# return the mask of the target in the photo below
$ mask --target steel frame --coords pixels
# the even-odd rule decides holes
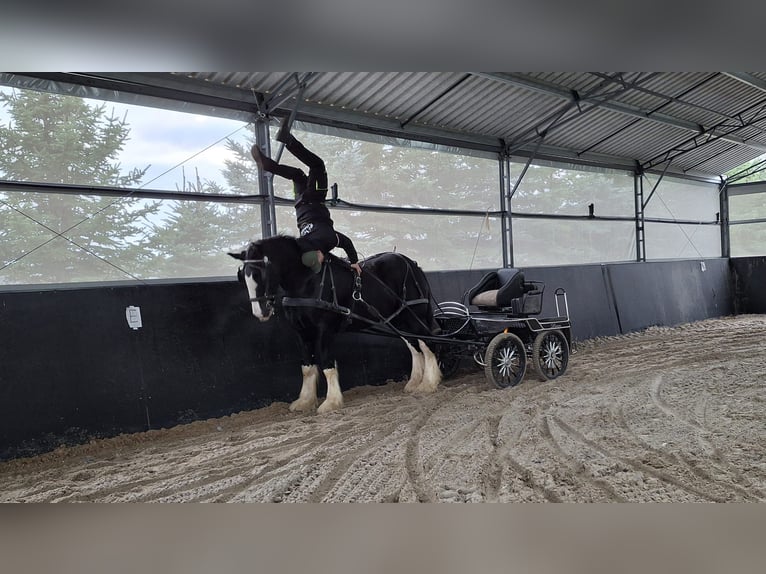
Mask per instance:
[[[646,261],[645,226],[646,221],[684,223],[645,218],[645,209],[674,159],[719,140],[748,145],[766,151],[766,147],[732,135],[748,126],[766,132],[756,123],[766,119],[766,98],[732,117],[720,114],[725,120],[709,128],[661,114],[660,110],[673,102],[710,111],[715,111],[683,100],[683,96],[716,77],[718,73],[710,75],[677,96],[659,94],[643,86],[655,73],[628,80],[620,74],[591,73],[602,80],[584,93],[562,89],[518,74],[469,72],[397,125],[401,130],[473,75],[534,89],[567,100],[560,108],[550,113],[512,142],[492,143],[490,139],[457,134],[452,138],[447,132],[419,127],[408,130],[410,136],[437,144],[487,151],[499,149],[500,211],[491,213],[501,217],[503,265],[514,265],[513,218],[616,220],[636,220],[636,260]],[[635,214],[633,218],[615,217],[527,214],[512,212],[512,200],[532,162],[537,158],[564,161],[563,155],[550,156],[544,145],[546,135],[599,108],[603,108],[636,117],[635,121],[650,120],[694,131],[695,135],[662,154],[634,167]],[[269,119],[289,113],[291,124],[295,119],[390,136],[396,131],[384,123],[373,125],[346,124],[346,120],[314,105],[302,101],[303,91],[315,73],[295,73],[286,76],[269,96],[232,89],[222,92],[211,89],[190,92],[187,84],[165,79],[163,85],[150,84],[151,74],[110,74],[106,75],[51,73],[22,76],[28,82],[69,83],[102,90],[113,90],[247,112],[253,117],[256,142],[266,153],[271,154]],[[124,195],[192,200],[260,203],[262,232],[265,237],[276,234],[275,205],[292,202],[275,196],[271,177],[259,172],[258,179],[260,194],[253,196],[223,196],[144,190],[123,190],[0,182],[0,187],[11,190],[38,191],[49,193],[92,193],[104,195]],[[630,90],[637,90],[668,100],[663,104],[647,112],[612,99]],[[720,196],[720,221],[722,228],[722,254],[728,257],[728,206],[729,186],[722,184]],[[643,174],[652,171],[663,162],[665,166],[649,196],[644,200]],[[526,157],[526,164],[512,186],[510,179],[511,155]],[[609,168],[629,169],[622,165],[611,165],[587,159],[589,148],[580,151],[572,161]],[[744,73],[726,73],[730,76],[766,92],[766,83]],[[461,210],[416,209],[417,213],[449,214],[484,216],[488,213]],[[353,208],[377,211],[414,211],[406,208],[354,205]],[[338,200],[333,206],[340,208],[351,208],[351,204]],[[285,107],[291,99],[294,105],[288,113]],[[603,138],[611,138],[625,127]],[[276,157],[280,156],[285,146],[281,146]],[[146,76],[146,83],[141,83],[141,76]],[[611,86],[618,86],[610,91],[604,91]]]

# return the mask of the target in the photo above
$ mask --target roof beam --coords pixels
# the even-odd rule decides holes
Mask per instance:
[[[650,121],[683,129],[699,135],[704,133],[711,134],[711,129],[700,124],[665,114],[648,111],[620,102],[609,101],[595,104],[604,109]],[[570,100],[574,98],[572,91],[552,85],[542,81],[528,77],[518,73],[496,72],[471,72],[475,75],[528,89]],[[712,134],[725,141],[747,146],[760,151],[766,152],[766,145],[750,142],[735,136],[713,132]]]
[[[726,135],[743,129],[766,119],[766,98],[737,114],[739,120],[735,125],[731,125],[727,122],[722,122],[710,128],[703,133],[691,137],[661,154],[643,163],[642,168],[650,169],[666,161],[671,161],[689,152],[718,141],[726,141],[731,143],[731,136],[726,137]],[[749,119],[745,120],[743,115],[753,113]],[[718,128],[729,131],[720,132]]]

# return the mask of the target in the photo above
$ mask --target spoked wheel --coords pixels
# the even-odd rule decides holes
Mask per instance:
[[[511,333],[500,333],[490,341],[485,354],[485,375],[487,380],[499,388],[505,388],[514,386],[522,380],[526,371],[527,361],[526,352],[523,343],[519,337]]]
[[[569,351],[569,347],[566,339],[563,333],[558,330],[540,332],[534,340],[532,350],[532,360],[534,368],[539,378],[544,381],[555,379],[563,374],[566,370],[568,365]]]

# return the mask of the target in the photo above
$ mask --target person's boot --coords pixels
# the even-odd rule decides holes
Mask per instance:
[[[257,145],[253,145],[251,149],[251,154],[254,160],[258,166],[262,171],[274,172],[274,168],[277,164],[270,158],[264,155],[260,149]]]
[[[277,131],[276,140],[285,144],[289,143],[291,137],[289,122],[289,115],[283,119],[278,132]]]

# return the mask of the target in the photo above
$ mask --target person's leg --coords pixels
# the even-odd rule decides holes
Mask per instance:
[[[286,116],[282,121],[279,129],[276,135],[276,140],[282,143],[287,144],[291,137],[289,121],[289,116]]]
[[[289,117],[285,117],[282,121],[280,128],[276,136],[277,141],[284,143],[288,151],[309,168],[307,188],[312,191],[318,191],[324,198],[328,189],[328,182],[326,168],[323,160],[318,156],[309,150],[289,132]]]
[[[294,136],[290,135],[286,148],[298,159],[309,168],[308,181],[308,188],[319,192],[323,195],[327,194],[328,186],[328,179],[325,165],[323,160],[318,156],[309,150],[301,143]]]
[[[324,259],[323,254],[320,247],[316,244],[312,233],[297,238],[297,242],[301,253],[301,260],[303,264],[311,269],[315,273],[319,273]]]
[[[269,157],[264,155],[256,144],[251,147],[251,155],[260,169],[291,180],[303,188],[307,179],[306,174],[298,168],[286,165],[279,164]]]
[[[302,262],[316,273],[321,269],[321,265],[324,260],[325,253],[329,253],[336,246],[337,238],[332,228],[322,225],[313,227],[311,232],[296,239],[302,254]]]

